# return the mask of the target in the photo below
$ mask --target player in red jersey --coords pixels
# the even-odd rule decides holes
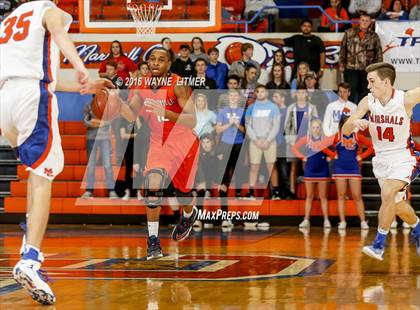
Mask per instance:
[[[191,89],[187,86],[183,85],[181,77],[168,72],[171,64],[169,52],[162,48],[156,48],[151,52],[148,63],[152,76],[143,78],[140,86],[132,91],[129,105],[122,105],[122,115],[130,121],[134,121],[141,114],[150,127],[150,143],[145,170],[144,186],[145,192],[145,202],[147,206],[148,240],[147,260],[163,256],[158,235],[160,210],[163,197],[168,186],[168,178],[172,181],[178,201],[183,207],[183,213],[179,222],[175,227],[172,233],[172,239],[179,241],[187,237],[198,214],[197,208],[192,206],[193,199],[191,191],[196,171],[199,145],[199,141],[192,130],[196,124],[195,107],[190,99]]]

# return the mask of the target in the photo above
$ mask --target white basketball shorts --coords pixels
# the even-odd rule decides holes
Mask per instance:
[[[373,171],[376,178],[381,179],[393,179],[400,180],[409,184],[420,174],[420,155],[419,153],[409,149],[406,149],[401,151],[397,151],[387,154],[377,154],[372,160]]]
[[[58,125],[58,111],[57,100],[55,94],[49,90],[49,84],[38,80],[20,79],[10,79],[4,82],[0,89],[0,127],[3,135],[17,151],[18,156],[21,162],[31,171],[37,175],[53,180],[63,169],[64,159]]]

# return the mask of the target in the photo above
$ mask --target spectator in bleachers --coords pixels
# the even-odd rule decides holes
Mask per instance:
[[[208,109],[208,105],[207,96],[204,94],[200,93],[195,95],[196,120],[196,125],[194,131],[199,138],[206,134],[211,134],[214,132],[214,128],[216,124],[216,114],[212,111]]]
[[[171,58],[171,62],[173,63],[176,59],[176,55],[174,51],[173,52],[171,45],[172,47],[172,42],[170,38],[168,37],[163,37],[160,42],[163,48],[164,48],[169,51]]]
[[[405,6],[402,2],[401,0],[393,0],[389,8],[383,10],[383,12],[379,15],[378,20],[408,20],[409,18],[409,13]]]
[[[255,88],[257,85],[257,69],[256,67],[252,65],[248,65],[245,70],[244,78],[241,81],[241,87],[243,96],[246,98],[246,106],[248,106],[253,103],[254,103],[255,99],[255,95],[254,92]]]
[[[226,87],[226,81],[228,70],[228,66],[225,64],[218,61],[219,55],[219,51],[217,48],[213,47],[208,49],[209,61],[206,71],[206,76],[212,79],[216,82],[217,89],[225,89]]]
[[[135,139],[139,130],[141,126],[139,118],[136,119],[136,121],[132,122],[127,121],[125,118],[122,118],[120,126],[120,134],[122,141],[122,145],[125,150],[124,156],[125,170],[125,193],[121,200],[128,200],[131,196],[131,191],[133,188],[133,175],[134,153],[134,145]]]
[[[291,147],[295,144],[298,139],[307,135],[309,124],[313,119],[318,118],[317,107],[308,102],[308,93],[305,86],[299,86],[298,90],[293,94],[296,98],[296,102],[290,105],[287,110],[285,125],[285,137],[287,144],[287,159],[291,162],[290,181],[290,191],[294,196],[296,193],[296,181],[299,161],[291,152]]]
[[[179,48],[179,55],[177,59],[172,63],[170,70],[173,73],[178,75],[182,77],[191,77],[195,75],[194,66],[194,65],[190,58],[190,47],[186,44],[181,44]]]
[[[325,10],[329,17],[336,21],[349,20],[349,17],[346,9],[341,6],[341,0],[330,0],[330,7],[326,8]],[[335,32],[337,26],[329,20],[324,13],[321,18],[320,25],[318,28],[318,32]],[[349,24],[339,24],[337,28],[341,31],[347,29]]]
[[[360,15],[360,12],[366,12],[368,15],[373,17],[378,15],[381,9],[382,5],[382,0],[351,0],[348,8],[348,12],[353,16],[357,16]]]
[[[268,90],[269,89],[290,89],[290,85],[287,82],[285,76],[285,71],[283,65],[279,64],[275,64],[272,68],[272,70],[270,74],[270,82],[268,82],[266,86]]]
[[[272,102],[277,105],[279,110],[280,120],[280,124],[279,131],[276,137],[277,149],[276,156],[277,154],[276,165],[272,168],[277,170],[279,180],[280,196],[283,199],[290,199],[292,195],[290,191],[290,180],[288,170],[288,164],[286,158],[286,148],[287,144],[285,140],[285,133],[284,129],[287,112],[286,98],[290,97],[289,96],[288,91],[280,90],[273,90],[272,93]]]
[[[275,17],[278,16],[278,10],[279,9],[275,8],[276,4],[273,0],[246,0],[245,3],[244,18],[248,20],[248,21],[252,19],[257,13],[265,7],[272,7],[262,11],[254,24],[251,24],[251,28],[252,27],[264,19],[268,19],[269,23],[268,28],[268,32],[275,32]]]
[[[297,34],[285,39],[280,39],[280,43],[286,46],[292,47],[294,55],[294,63],[298,64],[302,62],[306,62],[309,66],[310,70],[315,71],[319,80],[323,75],[324,68],[325,62],[325,49],[324,44],[321,38],[312,34],[312,28],[313,24],[310,19],[304,19],[301,23],[301,34]],[[296,66],[292,75],[295,76],[296,72]]]
[[[232,75],[227,78],[227,88],[228,90],[233,89],[239,90],[240,86],[240,78],[236,75]],[[221,94],[218,99],[217,104],[217,110],[228,106],[229,100],[229,96],[227,91]],[[245,97],[241,95],[240,101],[240,105],[241,107],[245,107],[246,103],[246,99]]]
[[[420,0],[417,0],[417,4],[412,7],[409,14],[409,20],[415,20],[420,21]]]
[[[291,66],[287,64],[286,59],[286,58],[282,49],[283,48],[279,48],[279,49],[275,51],[273,55],[272,64],[261,70],[261,74],[259,80],[257,81],[261,84],[266,84],[270,81],[271,77],[271,72],[274,65],[279,64],[283,66],[285,73],[285,81],[290,84],[292,74],[292,70]]]
[[[338,85],[338,94],[339,98],[335,101],[328,104],[324,115],[323,124],[323,131],[326,136],[330,136],[335,135],[338,131],[339,124],[342,116],[343,110],[345,109],[350,111],[350,114],[356,110],[357,106],[353,102],[349,101],[350,91],[350,84],[343,82]]]
[[[116,40],[111,43],[110,53],[107,58],[100,64],[99,69],[99,73],[100,77],[105,78],[106,76],[106,65],[110,59],[111,60],[115,61],[117,65],[117,76],[121,78],[126,85],[131,75],[135,74],[137,67],[135,63],[125,55],[124,55],[122,47],[121,42]]]
[[[8,16],[20,3],[16,0],[0,0],[0,22]]]
[[[223,155],[221,159],[221,165],[224,169],[224,172],[220,186],[219,195],[221,198],[226,197],[237,164],[242,166],[240,160],[241,148],[245,139],[245,133],[244,108],[239,105],[241,96],[239,90],[233,89],[228,90],[228,106],[221,109],[218,113],[217,117],[216,132],[220,137],[220,150]],[[241,186],[239,178],[235,177],[235,183],[236,197],[240,197],[241,193]]]
[[[194,84],[195,85],[190,87],[193,89],[215,89],[217,88],[216,83],[214,79],[210,78],[206,75],[207,69],[207,64],[206,60],[202,58],[197,58],[194,64],[195,72],[195,77],[200,78],[204,81],[204,83]]]
[[[220,157],[222,156],[219,149],[216,144],[213,134],[206,133],[200,139],[200,151],[197,168],[197,172],[195,182],[195,189],[197,196],[196,206],[200,210],[203,206],[205,197],[210,197],[210,191],[214,185],[219,183],[222,173],[220,170]],[[203,225],[201,221],[197,220],[193,226],[195,231],[200,231]],[[222,211],[227,211],[227,202],[222,200],[221,205]],[[222,226],[233,226],[231,222],[223,221]]]
[[[299,88],[299,86],[305,86],[304,80],[305,76],[309,71],[309,65],[305,62],[301,62],[298,64],[296,77],[292,80],[291,85],[291,89],[295,90]]]
[[[137,189],[137,199],[141,200],[143,199],[141,191],[142,185],[144,180],[143,175],[147,159],[147,155],[149,147],[150,130],[147,124],[141,115],[139,118],[139,124],[137,124],[137,134],[134,141],[134,151],[133,168],[135,175],[133,182],[133,188]]]
[[[111,128],[115,138],[115,150],[117,162],[120,163],[123,157],[123,153],[120,132],[120,124],[123,117],[117,117],[111,121]],[[117,70],[118,66],[114,60],[110,59],[106,64],[105,78],[110,80],[114,84],[116,88],[121,89],[126,89],[126,82],[121,83],[120,79],[117,74]],[[126,100],[128,96],[128,92],[126,91],[124,92],[120,92],[120,95],[123,100]]]
[[[209,62],[209,58],[205,51],[204,44],[203,40],[199,37],[193,37],[191,41],[191,51],[190,58],[192,62],[194,62],[198,59],[204,59],[207,64]]]
[[[256,98],[255,103],[248,108],[245,115],[246,123],[246,133],[250,140],[249,147],[249,160],[250,164],[249,183],[249,191],[244,198],[251,199],[255,198],[254,189],[256,185],[259,170],[263,155],[264,156],[273,189],[271,195],[271,199],[280,199],[277,169],[273,169],[276,159],[276,151],[277,149],[276,138],[280,128],[280,116],[278,107],[268,99],[268,91],[264,85],[259,85],[255,88]]]
[[[371,27],[372,21],[371,17],[365,12],[360,12],[360,25],[349,29],[345,33],[341,43],[339,58],[339,70],[344,73],[344,80],[351,85],[350,101],[357,103],[368,93],[367,86],[367,77],[366,68],[371,64],[383,61],[383,56],[381,44],[379,37]]]
[[[318,82],[316,73],[313,71],[309,71],[305,76],[304,80],[306,88],[308,92],[308,101],[317,107],[318,115],[321,118],[323,118],[327,106],[329,102],[329,100],[324,91],[319,89],[319,84]]]
[[[300,223],[299,228],[309,228],[310,224],[309,220],[310,218],[313,199],[314,199],[315,185],[317,185],[319,198],[321,202],[321,208],[324,219],[324,228],[332,228],[328,218],[328,190],[330,178],[329,166],[328,163],[335,154],[331,150],[327,149],[331,139],[325,139],[322,130],[322,122],[318,118],[311,120],[309,134],[300,138],[292,148],[293,153],[303,161],[304,167],[304,180],[306,192],[305,207],[305,213],[304,220]],[[302,154],[300,150],[303,146],[305,149]]]
[[[332,176],[335,181],[337,190],[338,208],[340,220],[338,228],[342,230],[346,229],[345,212],[345,202],[347,191],[347,184],[349,184],[353,201],[355,202],[361,223],[361,229],[369,229],[366,221],[364,212],[365,210],[361,192],[362,185],[361,182],[362,178],[360,166],[363,160],[373,154],[374,150],[371,141],[363,135],[362,131],[358,131],[357,134],[353,132],[350,136],[346,136],[341,133],[341,128],[348,119],[350,114],[350,109],[345,108],[342,115],[339,125],[339,130],[334,137],[333,146],[336,150],[335,158],[332,169]],[[367,150],[362,153],[361,148],[362,145],[366,146]]]
[[[241,79],[244,78],[245,74],[245,70],[247,66],[252,65],[256,68],[257,72],[257,80],[258,80],[261,73],[260,64],[254,60],[252,59],[253,55],[254,48],[252,44],[250,43],[244,43],[241,47],[241,59],[232,63],[230,67],[230,69],[228,75],[236,75],[240,77]]]
[[[105,178],[106,188],[109,190],[109,199],[117,199],[118,197],[114,190],[114,180],[111,160],[112,152],[110,137],[110,126],[109,122],[103,121],[95,117],[92,111],[91,103],[86,105],[85,105],[83,113],[84,117],[83,119],[84,123],[87,127],[87,154],[88,160],[87,171],[86,190],[81,198],[86,199],[93,198],[93,193],[95,182],[95,175],[97,163],[97,155],[99,150],[105,172]]]
[[[145,77],[149,75],[150,71],[149,67],[147,62],[141,62],[143,63],[139,63],[138,68],[138,77]]]

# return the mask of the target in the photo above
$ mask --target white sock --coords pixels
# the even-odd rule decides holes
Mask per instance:
[[[416,223],[413,225],[410,226],[413,228],[415,228],[418,224],[420,221],[420,219],[417,217]]]
[[[193,208],[190,213],[188,213],[184,210],[186,209],[183,209],[183,216],[186,218],[190,218],[193,213]]]
[[[149,237],[154,236],[158,237],[159,226],[159,222],[149,222],[148,220],[148,233]]]
[[[386,235],[389,233],[389,230],[385,230],[381,228],[380,229],[379,226],[377,231],[381,234]]]

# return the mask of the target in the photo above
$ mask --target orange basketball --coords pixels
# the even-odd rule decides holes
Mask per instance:
[[[233,42],[235,43],[231,43],[227,48],[225,52],[225,58],[228,63],[231,64],[235,61],[240,60],[242,56],[241,53],[241,51],[242,43],[238,42]]]
[[[110,121],[114,119],[120,115],[121,105],[121,100],[117,92],[108,90],[99,90],[94,97],[91,105],[92,111],[96,118],[101,119],[105,121]]]

